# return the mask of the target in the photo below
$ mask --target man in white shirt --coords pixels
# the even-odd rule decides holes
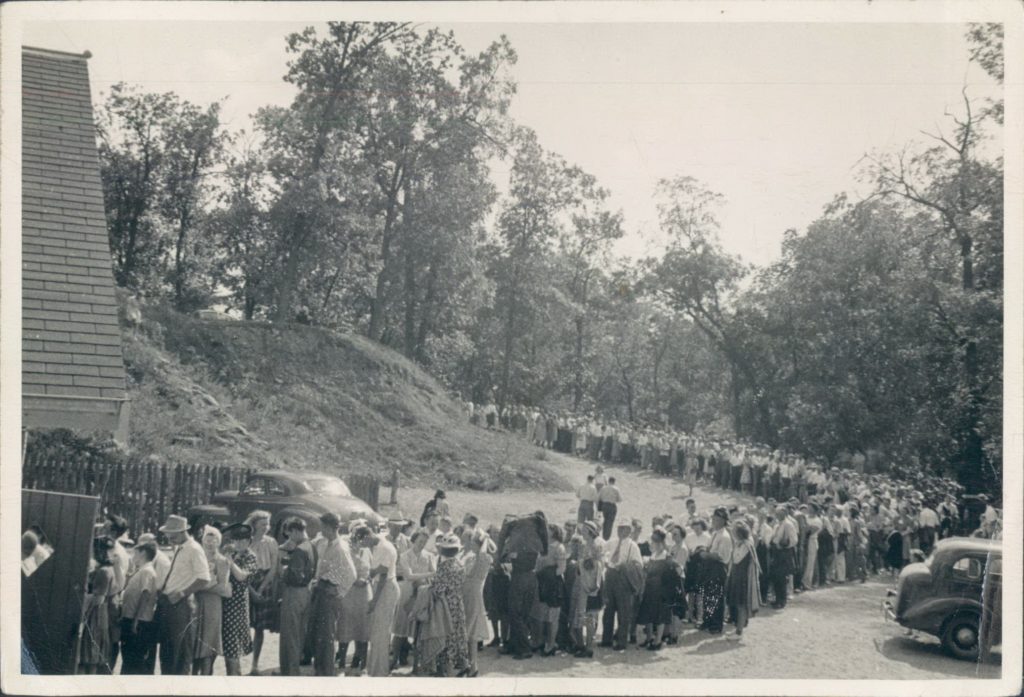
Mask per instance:
[[[155,619],[158,629],[160,645],[160,666],[162,675],[188,675],[192,669],[193,652],[196,636],[196,606],[193,594],[208,584],[211,578],[206,554],[200,544],[188,534],[188,522],[183,516],[171,515],[164,526],[159,529],[175,547],[168,572],[160,589]]]
[[[922,506],[919,516],[919,532],[921,548],[924,553],[928,555],[931,551],[940,525],[940,520],[938,514],[930,505],[927,504]]]
[[[398,557],[397,550],[386,538],[364,527],[358,532],[357,539],[360,545],[371,550],[370,571],[370,580],[373,585],[369,609],[370,617],[370,647],[366,666],[368,677],[387,677],[390,672],[389,652],[391,647],[391,630],[398,602],[399,592],[396,569]]]
[[[603,617],[603,628],[601,646],[613,646],[616,651],[624,651],[627,643],[628,634],[634,619],[634,610],[636,597],[643,585],[643,562],[638,545],[630,536],[632,529],[631,524],[624,521],[617,526],[618,540],[606,546],[606,567],[605,578],[606,600]],[[616,630],[616,615],[618,619],[618,625]]]
[[[617,486],[615,477],[610,477],[606,485],[600,488],[598,492],[598,509],[602,515],[602,536],[605,541],[610,540],[617,513],[618,504],[623,500],[621,494]]]
[[[327,512],[320,517],[321,529],[320,535],[311,542],[316,554],[317,566],[314,578],[310,617],[313,646],[314,671],[316,676],[333,676],[337,674],[335,655],[338,620],[341,613],[342,598],[348,593],[356,579],[356,571],[347,545],[342,544],[339,534],[340,519],[335,514]]]
[[[788,576],[794,572],[796,566],[795,553],[798,537],[797,527],[785,506],[779,505],[775,510],[776,525],[772,533],[769,548],[770,567],[769,572],[770,580],[774,593],[773,607],[780,609],[785,607],[787,599]]]
[[[594,511],[598,496],[597,488],[594,483],[595,478],[594,475],[588,475],[586,482],[579,487],[576,492],[577,497],[580,501],[578,509],[578,522],[582,523],[586,521],[594,519]]]

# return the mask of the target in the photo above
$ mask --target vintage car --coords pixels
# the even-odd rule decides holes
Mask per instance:
[[[883,602],[884,617],[909,629],[921,631],[938,637],[946,651],[957,658],[977,661],[984,640],[992,636],[982,637],[983,626],[997,636],[1001,627],[1000,604],[996,599],[1001,590],[1001,541],[981,538],[955,537],[939,541],[931,554],[924,562],[908,564],[900,573],[896,588],[887,590],[887,597]],[[992,608],[997,609],[993,617]]]
[[[270,532],[279,540],[284,540],[282,524],[285,519],[295,516],[305,520],[309,535],[314,536],[320,528],[319,516],[327,512],[334,512],[343,522],[362,518],[373,524],[378,524],[385,519],[373,510],[370,505],[353,495],[340,478],[320,473],[300,473],[272,470],[256,472],[244,480],[238,491],[226,491],[215,494],[209,503],[191,508],[187,513],[191,525],[217,521],[231,523],[243,521],[252,510],[262,509],[272,513]]]

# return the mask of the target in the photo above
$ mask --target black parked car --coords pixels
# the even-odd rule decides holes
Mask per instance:
[[[249,476],[237,491],[226,491],[215,494],[209,503],[191,508],[188,512],[189,523],[193,525],[218,521],[229,523],[241,522],[254,510],[261,509],[271,513],[270,531],[279,540],[283,541],[282,522],[294,515],[304,520],[311,538],[319,531],[319,516],[326,512],[334,512],[343,522],[363,518],[373,526],[385,520],[366,502],[352,495],[347,486],[340,478],[320,473],[301,473],[271,470],[257,472]]]
[[[909,564],[901,571],[896,589],[889,589],[887,599],[883,601],[883,616],[907,628],[922,631],[938,637],[946,651],[955,657],[968,660],[977,660],[980,652],[983,627],[989,631],[992,644],[1000,643],[1001,625],[1001,604],[994,599],[1001,591],[1001,541],[978,538],[956,537],[939,541],[932,553],[924,562]],[[994,617],[991,608],[997,609]]]

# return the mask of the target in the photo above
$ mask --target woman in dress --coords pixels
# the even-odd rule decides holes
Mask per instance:
[[[91,561],[92,569],[89,574],[83,609],[84,623],[81,640],[79,661],[81,674],[95,674],[102,669],[110,673],[111,639],[109,606],[111,602],[115,584],[114,579],[113,562],[108,554],[114,545],[113,539],[108,536],[100,536],[93,539],[93,557]]]
[[[483,591],[485,582],[494,562],[493,554],[496,550],[496,546],[489,536],[481,529],[477,528],[469,535],[469,553],[463,560],[465,575],[463,592],[469,659],[469,677],[475,677],[478,673],[477,659],[478,643],[488,640],[487,620],[485,613]]]
[[[818,554],[819,534],[823,527],[817,504],[811,503],[806,519],[807,533],[807,541],[806,556],[803,570],[802,583],[805,590],[811,590],[814,586],[815,573],[818,563]],[[807,509],[807,506],[801,506],[801,509]]]
[[[668,556],[675,564],[679,579],[678,587],[672,599],[672,614],[668,637],[666,643],[671,645],[677,643],[682,630],[682,620],[686,615],[687,608],[686,593],[684,585],[684,573],[690,557],[690,550],[686,543],[686,531],[684,526],[677,522],[671,522],[668,526],[668,531],[671,537],[671,544],[668,548]]]
[[[438,542],[439,560],[431,591],[436,601],[444,603],[450,622],[435,663],[436,673],[439,677],[464,676],[470,673],[465,611],[463,599],[464,571],[456,559],[462,545],[455,535],[446,535]]]
[[[673,592],[676,588],[679,577],[675,561],[669,556],[666,544],[667,534],[660,526],[653,529],[650,538],[651,555],[646,567],[643,594],[637,613],[637,625],[644,627],[644,640],[638,643],[637,648],[655,651],[662,649],[665,626],[672,622]]]
[[[739,640],[750,618],[760,608],[759,587],[759,580],[761,572],[749,527],[741,521],[735,524],[733,528],[734,542],[725,592],[725,598],[731,614],[735,621],[735,640]]]
[[[425,549],[429,535],[425,529],[419,529],[412,536],[410,549],[399,554],[398,565],[399,588],[400,594],[392,630],[393,636],[392,658],[391,669],[408,664],[409,638],[415,637],[415,620],[412,614],[414,596],[417,586],[433,577],[436,570],[437,556]]]
[[[219,530],[208,525],[203,528],[202,545],[205,552],[211,580],[202,588],[195,593],[196,606],[196,639],[193,655],[192,675],[212,675],[214,659],[223,653],[222,631],[223,623],[223,599],[231,596],[229,561],[220,551],[222,536]]]
[[[508,594],[511,581],[509,573],[496,559],[489,570],[485,583],[483,591],[485,610],[491,625],[493,638],[487,646],[491,647],[501,647],[508,638],[510,627],[508,620]],[[497,529],[492,526],[487,535],[493,540],[498,533]]]
[[[249,548],[256,560],[256,567],[249,579],[251,589],[251,624],[254,630],[253,657],[250,675],[259,675],[258,665],[266,631],[279,632],[279,608],[276,590],[276,582],[279,559],[279,550],[276,541],[268,534],[271,517],[269,511],[255,510],[249,514],[245,522],[253,531],[252,541]]]
[[[344,669],[346,661],[349,643],[355,642],[355,646],[349,674],[359,674],[365,666],[370,632],[369,611],[371,596],[371,588],[369,584],[371,550],[360,545],[355,536],[355,532],[366,525],[364,521],[354,521],[350,524],[349,533],[344,539],[344,543],[349,544],[349,550],[356,573],[356,580],[350,590],[342,597],[338,628],[339,644],[336,657],[339,669]]]
[[[553,656],[556,652],[556,643],[559,619],[564,591],[564,575],[567,558],[567,553],[564,545],[562,527],[555,525],[548,525],[548,553],[537,558],[536,571],[538,590],[531,616],[539,631],[533,641],[541,643],[533,649],[540,652],[545,656]]]
[[[241,676],[240,658],[253,652],[253,645],[250,626],[250,600],[249,595],[250,581],[257,569],[257,560],[250,548],[253,532],[251,527],[243,523],[233,525],[226,529],[224,534],[228,537],[230,543],[228,559],[229,563],[231,595],[223,600],[223,619],[222,640],[227,676]]]

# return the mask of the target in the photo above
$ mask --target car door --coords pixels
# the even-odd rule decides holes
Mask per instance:
[[[955,561],[950,569],[948,585],[950,595],[973,600],[981,601],[982,588],[985,574],[986,558],[980,555],[965,554]]]
[[[264,509],[267,493],[266,478],[261,476],[252,476],[243,483],[238,494],[229,506],[232,521],[237,522],[243,521],[253,510]]]

